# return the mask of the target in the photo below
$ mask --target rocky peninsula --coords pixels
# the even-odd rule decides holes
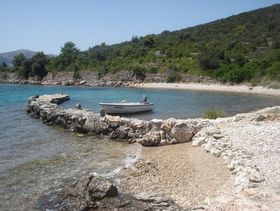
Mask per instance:
[[[114,199],[118,196],[118,205],[112,205],[118,210],[128,210],[138,206],[141,200],[141,205],[152,210],[187,210],[191,209],[202,210],[278,210],[280,206],[280,197],[278,189],[280,184],[280,156],[279,152],[280,146],[280,106],[268,108],[253,112],[215,120],[197,119],[178,120],[173,118],[165,120],[156,119],[149,121],[107,115],[102,117],[86,109],[62,109],[57,105],[70,99],[68,95],[59,94],[55,95],[46,95],[30,97],[27,111],[34,117],[39,118],[48,125],[57,125],[71,131],[92,135],[105,136],[113,139],[130,143],[138,143],[144,146],[162,146],[155,148],[143,148],[143,156],[131,166],[125,167],[121,172],[119,177],[110,182],[121,193],[99,197],[93,197],[94,188],[100,190],[99,185],[103,186],[103,182],[93,183],[91,189],[87,189],[89,182],[78,181],[73,187],[83,189],[84,195],[66,192],[63,196],[62,204],[67,202],[67,206],[78,200],[83,206],[78,209],[102,207],[107,199]],[[209,194],[202,187],[211,190]],[[123,195],[129,198],[122,199]],[[132,204],[136,201],[137,206]]]

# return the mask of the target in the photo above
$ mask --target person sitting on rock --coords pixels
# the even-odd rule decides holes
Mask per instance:
[[[77,109],[81,110],[82,108],[81,104],[78,102],[75,107]]]

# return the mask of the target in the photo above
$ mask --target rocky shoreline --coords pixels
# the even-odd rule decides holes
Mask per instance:
[[[102,74],[98,72],[94,71],[80,71],[75,74],[72,72],[51,72],[47,74],[44,78],[40,80],[36,77],[30,77],[27,79],[21,77],[15,73],[4,72],[0,72],[0,83],[17,84],[24,84],[47,85],[60,85],[71,86],[69,85],[78,86],[104,87],[138,87],[142,82],[149,83],[155,83],[166,82],[169,73],[146,73],[144,77],[142,75],[140,76],[130,71],[120,71],[116,73],[110,73]],[[194,82],[195,83],[217,83],[217,81],[205,76],[197,76],[182,74],[181,82],[186,83]]]
[[[222,83],[206,76],[196,76],[185,74],[181,74],[181,78],[180,82],[167,83],[168,73],[145,73],[145,76],[139,76],[129,71],[121,71],[114,73],[101,74],[94,71],[81,71],[75,74],[72,72],[59,72],[55,73],[53,72],[47,74],[43,79],[39,80],[35,77],[30,77],[27,79],[22,78],[15,73],[0,72],[0,83],[9,84],[19,84],[42,85],[51,85],[74,86],[104,87],[114,87],[121,88],[119,87],[137,88],[160,89],[192,90],[203,91],[222,92],[254,94],[263,95],[280,96],[280,92],[279,88],[272,88],[261,86],[254,86],[247,84],[235,84]],[[277,82],[271,82],[272,87],[277,87]]]
[[[122,211],[139,210],[183,210],[183,208],[178,205],[173,201],[169,198],[158,194],[153,194],[141,193],[133,195],[128,194],[119,192],[118,188],[116,187],[110,179],[103,177],[93,175],[89,175],[74,181],[73,184],[68,187],[57,190],[42,196],[39,198],[37,208],[41,210],[111,210],[118,210]]]
[[[50,125],[58,125],[71,131],[89,134],[99,135],[130,143],[139,143],[145,146],[154,146],[190,142],[195,146],[200,146],[211,154],[223,160],[234,178],[234,186],[232,190],[225,189],[224,193],[216,197],[203,201],[193,208],[204,210],[241,210],[246,208],[254,210],[277,210],[280,206],[280,195],[275,188],[280,186],[280,168],[277,166],[280,162],[280,157],[279,153],[280,147],[280,107],[275,107],[263,109],[258,111],[245,114],[240,114],[232,117],[214,120],[196,119],[178,120],[174,119],[145,121],[141,120],[125,118],[121,118],[117,116],[109,116],[101,117],[97,114],[85,109],[60,109],[57,104],[70,99],[68,95],[44,95],[40,96],[30,97],[28,105],[28,111],[34,117],[42,119],[43,122]],[[171,203],[180,210],[186,208]]]

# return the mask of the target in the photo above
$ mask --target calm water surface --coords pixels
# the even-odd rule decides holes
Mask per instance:
[[[117,171],[122,165],[139,153],[139,147],[135,145],[130,145],[92,137],[81,137],[76,134],[67,132],[57,128],[45,126],[40,120],[32,119],[25,111],[28,96],[43,94],[66,93],[70,95],[71,100],[60,106],[67,107],[73,107],[79,101],[82,106],[97,112],[99,108],[98,102],[118,102],[125,99],[131,101],[139,101],[143,95],[147,95],[150,101],[156,103],[154,112],[137,115],[133,117],[147,119],[160,118],[164,119],[172,117],[179,118],[200,117],[203,111],[210,107],[221,108],[231,115],[268,106],[280,105],[280,99],[276,97],[208,92],[141,89],[115,88],[99,88],[52,86],[8,85],[0,84],[0,210],[34,210],[34,203],[40,195],[62,184],[66,184],[74,177],[78,177],[84,174],[96,172],[103,175],[110,175]]]

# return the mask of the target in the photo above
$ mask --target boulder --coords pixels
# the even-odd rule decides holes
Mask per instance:
[[[61,207],[60,211],[61,210],[86,210],[93,209],[98,207],[98,202],[105,198],[116,197],[118,196],[118,191],[116,187],[107,179],[103,177],[93,176],[88,176],[80,179],[81,180],[76,181],[69,187],[55,194],[56,202],[56,206]]]
[[[128,122],[128,126],[132,128],[134,130],[139,130],[141,131],[145,129],[147,125],[145,121],[137,119],[132,119]]]
[[[195,135],[192,140],[192,145],[195,146],[200,146],[205,143],[206,139],[206,137],[202,136],[198,137],[200,136]]]
[[[194,125],[189,124],[186,122],[177,122],[172,128],[170,132],[169,133],[170,137],[175,139],[177,142],[178,143],[183,143],[191,141],[193,136],[195,135],[196,131],[195,127],[192,126]]]
[[[168,119],[162,122],[161,129],[163,131],[166,133],[170,132],[172,128],[175,124],[176,120],[175,118],[171,118],[169,119]]]
[[[75,106],[76,109],[82,109],[82,107],[80,103],[77,103]]]
[[[87,131],[92,132],[96,134],[102,134],[107,135],[110,131],[106,124],[100,120],[100,117],[96,115],[91,115],[86,119],[85,123],[85,126],[84,126]]]
[[[87,81],[85,80],[83,80],[79,82],[79,85],[83,85],[87,84]]]
[[[112,129],[116,129],[122,125],[123,125],[122,123],[122,119],[118,116],[113,116],[107,115],[105,118],[105,122],[107,123],[108,127]]]
[[[156,130],[153,130],[151,131],[140,138],[137,139],[136,142],[144,146],[153,146],[160,145],[161,141],[161,136],[160,132]]]
[[[152,127],[156,129],[160,129],[162,124],[163,120],[159,119],[153,119],[149,122],[151,122]]]
[[[111,137],[109,138],[118,139],[128,139],[129,134],[130,130],[128,127],[124,126],[121,126],[113,130],[109,136]]]

